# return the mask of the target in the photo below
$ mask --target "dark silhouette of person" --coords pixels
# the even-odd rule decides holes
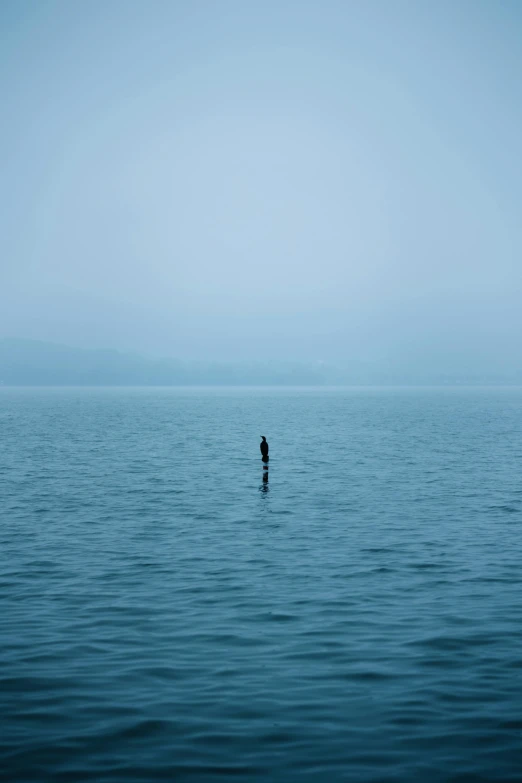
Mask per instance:
[[[262,438],[262,442],[260,444],[260,449],[262,456],[263,463],[264,462],[268,462],[269,458],[268,453],[269,455],[269,446],[266,440],[266,436],[259,436]]]

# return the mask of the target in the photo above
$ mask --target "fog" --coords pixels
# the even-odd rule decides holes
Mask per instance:
[[[462,363],[507,370],[521,365],[522,211],[522,6],[517,0],[420,2],[396,0],[276,0],[90,1],[4,0],[0,6],[0,76],[2,96],[0,210],[2,245],[0,279],[0,336],[38,339],[87,348],[107,348],[188,359],[345,361],[356,360],[453,368]]]

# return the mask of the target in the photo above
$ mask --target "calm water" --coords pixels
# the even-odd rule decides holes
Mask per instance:
[[[522,781],[522,389],[339,390],[1,389],[0,394],[0,778],[7,781],[304,781]],[[264,483],[258,435],[267,434],[271,456],[268,481]]]

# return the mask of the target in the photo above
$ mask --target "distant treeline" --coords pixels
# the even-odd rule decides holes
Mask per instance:
[[[408,371],[400,368],[383,368],[361,362],[344,362],[342,366],[329,365],[322,362],[308,363],[274,362],[239,362],[235,363],[187,362],[171,359],[151,359],[136,355],[107,350],[86,350],[42,342],[13,339],[0,340],[0,385],[89,385],[156,386],[203,385],[292,385],[297,386],[353,385],[476,384],[500,383],[515,384],[522,383],[522,373],[501,376],[467,371],[445,373]]]

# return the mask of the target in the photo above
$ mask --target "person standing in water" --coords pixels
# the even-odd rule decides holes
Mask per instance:
[[[260,449],[262,456],[263,463],[264,462],[268,462],[269,458],[268,453],[269,455],[269,446],[266,440],[266,436],[259,436],[263,439],[260,445]]]

